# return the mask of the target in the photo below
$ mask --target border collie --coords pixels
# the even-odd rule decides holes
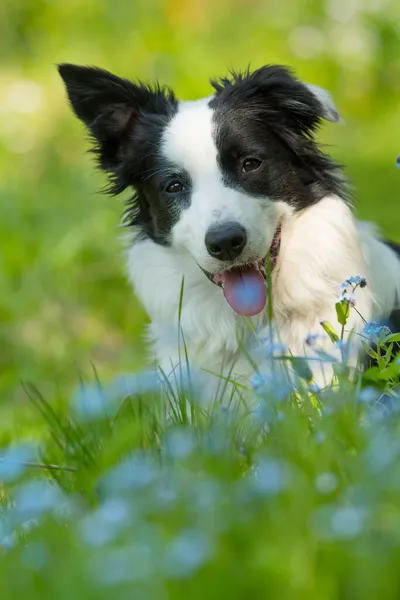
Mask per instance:
[[[283,66],[265,66],[253,72],[235,73],[212,83],[213,94],[202,100],[179,102],[170,88],[126,80],[101,69],[64,64],[58,67],[75,114],[84,122],[94,140],[99,166],[109,174],[112,195],[131,187],[134,193],[123,219],[134,233],[128,252],[129,276],[151,320],[148,332],[154,358],[166,373],[178,364],[178,318],[191,362],[201,369],[219,373],[230,370],[232,377],[250,379],[253,369],[240,348],[254,338],[254,330],[262,338],[269,329],[265,257],[270,256],[274,324],[278,326],[280,341],[296,356],[307,356],[306,336],[318,334],[320,349],[333,353],[332,342],[320,327],[321,320],[337,323],[335,307],[341,282],[356,274],[366,278],[368,287],[356,290],[357,311],[352,309],[345,336],[352,330],[350,362],[357,363],[363,321],[387,319],[398,306],[400,287],[400,263],[396,250],[378,236],[372,227],[355,219],[341,168],[318,147],[314,134],[323,119],[334,122],[340,120],[328,91],[299,81]],[[315,381],[320,386],[330,382],[331,365],[311,362]],[[182,304],[180,296],[184,278]]]

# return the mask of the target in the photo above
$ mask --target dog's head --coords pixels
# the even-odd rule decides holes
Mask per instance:
[[[75,113],[86,125],[94,139],[100,166],[110,174],[110,191],[116,194],[131,186],[136,195],[127,214],[128,223],[155,242],[190,254],[209,279],[224,288],[225,295],[234,310],[242,314],[258,314],[265,304],[265,260],[270,248],[273,259],[279,246],[279,226],[285,214],[303,209],[330,193],[340,193],[340,182],[335,164],[317,148],[313,136],[322,118],[337,122],[338,116],[329,94],[317,87],[300,83],[285,67],[266,66],[252,73],[234,74],[229,78],[212,82],[214,93],[208,98],[192,102],[178,102],[171,89],[131,82],[99,69],[63,64],[59,68]],[[243,281],[245,286],[251,297],[243,300]]]

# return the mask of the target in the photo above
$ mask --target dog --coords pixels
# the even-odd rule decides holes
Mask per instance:
[[[294,356],[309,356],[310,350],[305,341],[310,335],[318,336],[319,348],[331,354],[339,352],[321,326],[322,321],[337,323],[336,306],[340,286],[351,274],[366,278],[367,287],[355,289],[356,310],[351,310],[344,335],[350,346],[349,363],[356,365],[362,346],[360,334],[366,321],[388,319],[399,308],[400,264],[398,249],[383,239],[372,225],[358,221],[353,213],[351,197],[342,168],[322,150],[315,138],[322,121],[339,122],[339,115],[328,91],[299,81],[288,67],[270,65],[211,81],[212,95],[200,100],[180,102],[170,88],[130,81],[98,68],[62,64],[57,67],[64,82],[72,109],[90,132],[100,168],[109,175],[109,193],[116,195],[131,187],[134,194],[125,211],[124,222],[133,232],[128,251],[128,275],[151,320],[147,335],[154,360],[168,373],[183,360],[177,343],[181,333],[190,362],[203,371],[230,374],[235,380],[248,382],[255,368],[241,350],[257,336],[263,340],[271,330],[271,314],[281,342]],[[314,381],[321,387],[332,379],[332,364],[311,363]]]

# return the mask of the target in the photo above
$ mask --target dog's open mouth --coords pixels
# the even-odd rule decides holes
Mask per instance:
[[[275,233],[269,252],[266,257],[262,259],[249,264],[245,264],[229,268],[225,271],[213,274],[203,270],[209,279],[215,284],[223,288],[224,294],[227,301],[233,310],[237,313],[243,316],[254,316],[260,313],[264,309],[267,299],[267,275],[268,255],[271,270],[275,267],[280,247],[281,237],[281,230],[279,226]]]

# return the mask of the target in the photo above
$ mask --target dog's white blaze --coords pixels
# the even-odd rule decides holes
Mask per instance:
[[[287,207],[264,198],[251,197],[224,184],[222,174],[218,162],[218,153],[214,137],[213,110],[208,106],[209,98],[194,102],[182,103],[178,111],[164,133],[161,152],[168,160],[176,164],[178,169],[183,169],[189,174],[191,181],[191,191],[190,206],[182,212],[172,232],[172,243],[174,247],[185,248],[202,267],[208,271],[214,272],[222,270],[221,262],[212,258],[207,252],[204,241],[207,230],[218,223],[233,222],[239,223],[247,230],[248,242],[245,250],[240,258],[241,262],[250,262],[264,257],[271,243],[280,214],[288,211]]]
[[[216,171],[217,151],[213,138],[212,110],[208,105],[208,99],[202,99],[198,101],[181,103],[177,112],[164,132],[161,151],[164,156],[181,168],[185,169],[194,179],[205,173],[214,176]]]

